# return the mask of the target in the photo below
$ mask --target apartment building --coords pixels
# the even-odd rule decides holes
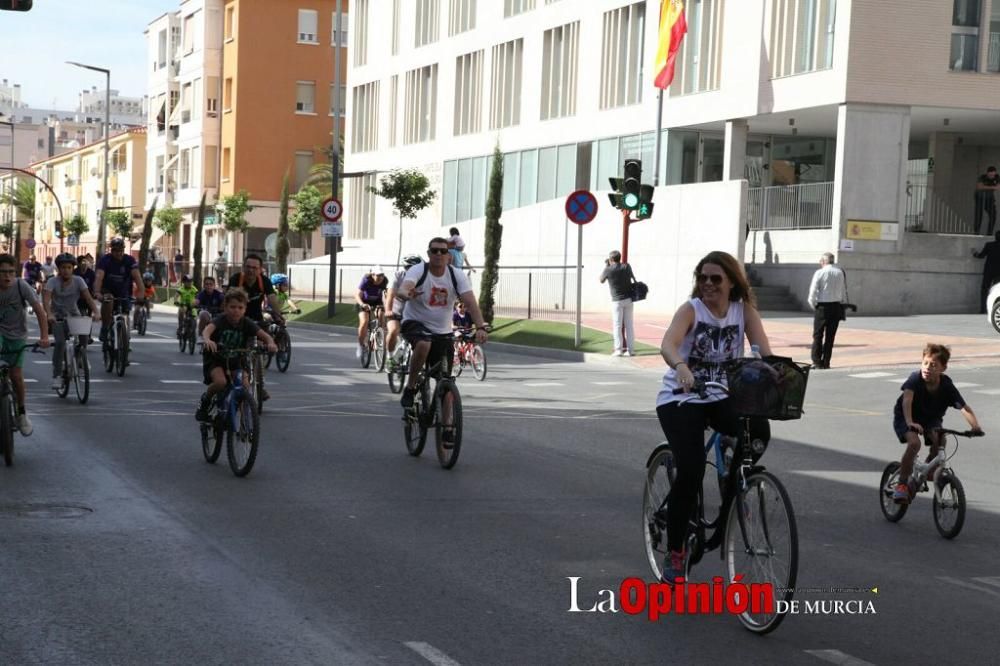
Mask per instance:
[[[61,246],[70,249],[64,238],[62,245],[55,233],[59,219],[67,220],[76,214],[82,215],[89,224],[89,231],[78,239],[78,245],[72,251],[78,254],[89,252],[96,254],[98,222],[105,199],[104,184],[105,149],[103,140],[99,140],[68,152],[33,163],[28,167],[52,188],[52,192],[35,180],[36,193],[34,236],[37,245],[34,251],[38,257],[56,256]],[[144,216],[146,171],[146,128],[133,128],[111,135],[108,144],[108,209],[127,209],[132,216],[136,235],[140,232]]]
[[[139,126],[145,124],[145,98],[122,96],[118,90],[107,91],[103,88],[99,88],[95,86],[88,90],[80,91],[77,112],[85,119],[96,122],[103,122],[105,115],[105,108],[106,96],[110,96],[110,123],[117,125],[124,125]]]
[[[644,183],[657,182],[654,218],[630,225],[630,262],[652,289],[643,307],[668,314],[690,293],[690,271],[697,257],[712,248],[742,255],[769,284],[789,286],[801,300],[820,252],[834,251],[851,274],[852,296],[866,312],[972,311],[980,265],[969,260],[969,248],[983,240],[975,235],[973,193],[976,175],[1000,160],[995,110],[1000,107],[1000,0],[686,0],[687,33],[678,56],[675,80],[664,96],[661,134],[657,142],[657,89],[652,86],[660,2],[525,0],[356,0],[351,16],[350,91],[346,171],[368,174],[348,182],[345,205],[346,261],[382,261],[395,255],[400,227],[388,203],[367,191],[382,173],[405,166],[424,170],[438,194],[436,202],[403,228],[404,252],[422,250],[429,238],[458,225],[474,264],[482,260],[483,214],[493,147],[499,144],[504,163],[503,263],[510,265],[574,265],[577,235],[562,211],[566,195],[578,187],[598,192],[601,211],[583,233],[584,286],[596,280],[607,252],[622,246],[622,217],[607,202],[608,177],[620,175],[624,158],[642,159]],[[600,289],[583,289],[584,309],[604,309],[608,296]]]

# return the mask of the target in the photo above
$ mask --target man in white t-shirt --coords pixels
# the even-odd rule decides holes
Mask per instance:
[[[449,243],[447,239],[436,237],[430,241],[428,248],[428,262],[415,265],[406,272],[396,297],[405,300],[402,323],[402,334],[413,349],[407,384],[400,403],[406,409],[412,408],[418,374],[427,362],[431,367],[443,359],[449,364],[452,356],[452,311],[455,300],[459,299],[464,303],[476,326],[476,341],[483,345],[488,337],[480,308],[467,277],[463,272],[449,265]]]

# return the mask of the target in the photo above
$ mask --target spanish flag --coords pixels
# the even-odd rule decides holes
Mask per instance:
[[[659,88],[664,89],[669,87],[674,77],[675,61],[676,55],[687,29],[683,0],[662,0],[659,27],[659,40],[654,69],[655,73],[654,85]]]

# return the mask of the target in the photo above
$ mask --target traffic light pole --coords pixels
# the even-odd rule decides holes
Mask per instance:
[[[629,229],[631,222],[630,215],[630,211],[626,209],[621,211],[623,215],[622,249],[621,251],[622,255],[622,263],[627,263],[628,259],[629,237]]]

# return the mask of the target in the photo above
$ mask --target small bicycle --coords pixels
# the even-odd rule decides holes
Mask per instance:
[[[431,367],[426,367],[420,372],[413,407],[405,411],[403,419],[405,443],[409,454],[416,457],[422,454],[426,441],[427,433],[430,428],[434,429],[437,454],[440,465],[445,469],[451,469],[457,462],[461,448],[463,423],[462,416],[461,398],[454,378],[446,374],[448,358],[444,357]],[[432,394],[430,389],[431,377],[437,380]]]
[[[25,345],[17,349],[6,349],[0,356],[0,446],[2,450],[5,466],[13,466],[14,454],[14,432],[17,428],[16,422],[19,411],[19,404],[10,374],[10,369],[17,363],[18,355],[29,349],[34,353],[43,353],[37,344]]]
[[[456,329],[455,334],[453,370],[456,379],[460,376],[465,367],[471,365],[476,379],[484,382],[487,372],[487,363],[484,348],[474,339],[474,331],[467,329]]]
[[[938,432],[942,435],[940,448],[935,456],[923,463],[915,459],[908,485],[910,502],[914,499],[917,493],[929,491],[928,479],[933,490],[933,516],[936,528],[943,538],[952,539],[959,534],[964,524],[966,509],[966,500],[963,486],[953,469],[944,465],[957,454],[957,437],[970,438],[984,436],[982,431],[958,431],[940,428]],[[909,503],[898,504],[893,501],[894,488],[900,483],[899,472],[900,462],[891,462],[885,468],[881,476],[879,496],[881,509],[886,519],[894,523],[900,521],[908,510]],[[950,454],[946,452],[948,436],[955,437],[955,446]]]
[[[370,307],[367,329],[366,342],[362,347],[361,364],[363,368],[369,368],[374,357],[376,372],[380,372],[384,369],[386,357],[385,342],[385,330],[380,323],[384,309],[380,306]]]
[[[193,306],[181,306],[183,309],[184,314],[179,328],[177,337],[179,344],[179,351],[183,354],[186,349],[189,355],[193,355],[195,350],[197,339],[197,316],[195,315]]]
[[[136,309],[134,320],[134,327],[139,336],[145,336],[147,330],[148,322],[151,316],[151,306],[148,300]]]
[[[56,325],[65,327],[66,333],[66,340],[63,350],[63,358],[61,378],[61,385],[57,392],[58,397],[64,398],[68,395],[70,384],[74,385],[79,402],[84,405],[88,400],[90,384],[90,366],[87,354],[87,341],[90,336],[92,325],[92,318],[80,316],[57,320]]]
[[[220,455],[223,436],[226,440],[228,458],[231,470],[238,478],[248,475],[255,462],[259,440],[259,416],[251,394],[244,385],[244,369],[250,367],[256,354],[254,349],[235,349],[228,352],[240,361],[236,369],[226,371],[228,382],[227,389],[217,394],[210,407],[208,422],[200,422],[201,439],[203,455],[208,463],[214,464]]]
[[[264,367],[269,369],[273,358],[279,372],[284,373],[289,369],[292,350],[292,345],[289,333],[285,324],[281,324],[272,321],[268,326],[268,331],[274,340],[278,349],[276,353],[267,352],[266,359],[264,362]]]

